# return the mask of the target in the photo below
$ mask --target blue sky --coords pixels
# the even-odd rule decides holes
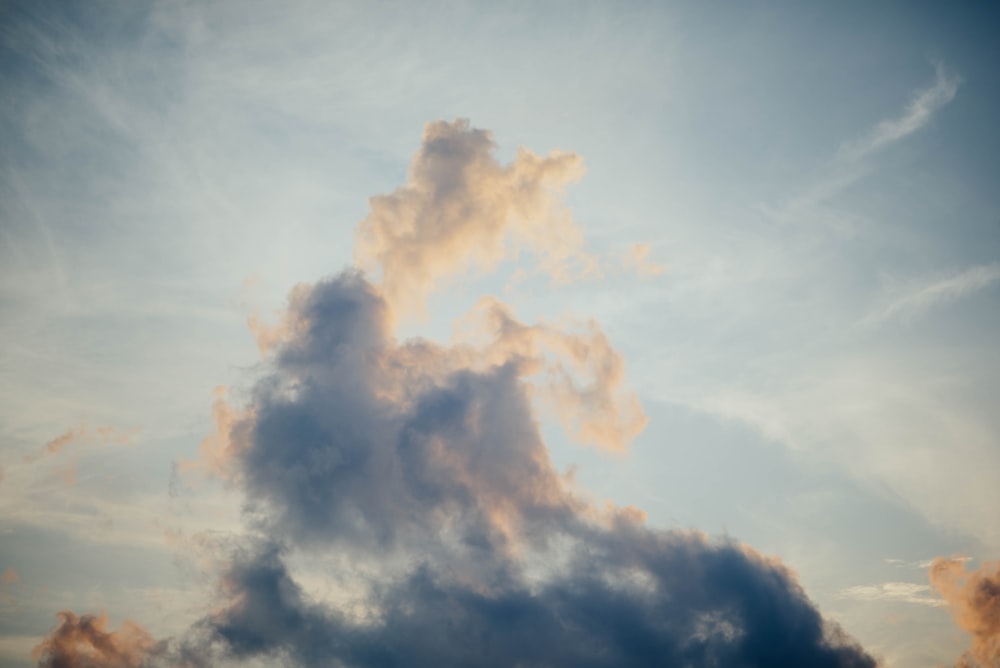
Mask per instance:
[[[838,622],[887,667],[952,663],[971,644],[927,579],[931,558],[966,555],[973,567],[999,558],[1000,422],[995,407],[1000,364],[1000,205],[994,184],[1000,169],[1000,78],[996,12],[982,6],[920,3],[419,3],[178,3],[154,6],[8,2],[0,12],[0,193],[0,572],[0,666],[24,666],[61,611],[107,612],[111,628],[130,618],[158,638],[178,636],[215,604],[215,580],[240,538],[260,529],[246,514],[247,487],[190,471],[201,441],[213,432],[214,388],[224,386],[235,409],[256,406],[276,361],[261,357],[247,317],[281,325],[291,289],[349,269],[374,196],[393,193],[411,178],[426,123],[464,119],[491,134],[501,166],[518,160],[518,149],[574,152],[585,167],[580,179],[552,183],[557,211],[531,229],[552,230],[558,215],[570,216],[586,245],[570,249],[601,270],[556,281],[538,268],[537,257],[559,244],[521,239],[523,251],[440,274],[422,315],[400,308],[394,336],[450,342],[454,324],[485,294],[504,301],[520,321],[577,331],[581,322],[597,322],[625,366],[621,392],[635,391],[649,422],[627,448],[615,452],[576,443],[542,396],[535,413],[555,470],[575,470],[575,486],[595,504],[639,507],[658,531],[693,529],[746,544],[787,564],[824,617]],[[286,558],[303,589],[324,602],[344,594],[334,582],[347,552],[291,547]],[[646,271],[630,262],[636,243],[648,248]]]

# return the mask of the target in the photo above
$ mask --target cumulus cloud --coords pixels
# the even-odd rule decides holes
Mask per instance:
[[[447,571],[425,562],[399,578],[381,585],[371,599],[380,613],[369,617],[347,615],[311,600],[286,569],[280,547],[268,543],[234,563],[227,577],[232,602],[203,623],[226,643],[228,655],[240,659],[263,655],[288,660],[294,665],[342,665],[613,666],[667,665],[690,666],[876,666],[875,661],[820,618],[786,568],[734,543],[711,543],[698,533],[655,532],[624,519],[605,531],[594,533],[573,547],[567,566],[541,582],[505,568],[486,582],[464,582]]]
[[[968,571],[965,558],[938,558],[932,562],[929,573],[931,585],[945,598],[955,623],[972,636],[972,648],[957,661],[956,666],[961,668],[990,667],[1000,666],[1000,562],[984,563],[978,570]]]
[[[125,621],[117,632],[108,630],[106,616],[83,615],[78,616],[67,610],[57,613],[62,622],[33,650],[33,657],[41,668],[138,668],[145,665],[156,642],[145,629],[131,621]]]
[[[472,340],[487,341],[469,361],[474,364],[500,365],[514,360],[528,374],[538,370],[544,377],[535,381],[534,387],[555,411],[570,434],[581,442],[621,451],[644,429],[648,420],[635,395],[625,390],[624,363],[596,322],[589,322],[581,333],[546,324],[526,325],[518,321],[510,309],[496,298],[483,298],[461,324],[460,331]]]
[[[230,463],[233,456],[233,430],[241,415],[239,411],[226,400],[226,387],[217,385],[214,392],[215,398],[212,409],[212,417],[216,432],[204,438],[199,445],[198,458],[191,460],[182,460],[178,469],[182,472],[196,471],[216,476],[228,480],[232,474]]]
[[[582,160],[576,154],[556,151],[543,157],[521,148],[512,163],[504,166],[492,155],[496,147],[489,131],[471,128],[467,120],[451,122],[439,121],[426,125],[422,146],[413,159],[407,183],[392,193],[370,198],[370,214],[360,223],[355,256],[360,267],[381,272],[381,288],[388,302],[403,312],[422,311],[424,298],[439,281],[469,268],[490,270],[505,258],[516,256],[521,249],[537,254],[541,268],[560,281],[597,270],[595,260],[584,253],[582,233],[559,203],[558,192],[583,174]]]
[[[240,406],[216,396],[216,432],[203,443],[196,466],[218,474],[243,491],[248,527],[223,570],[217,605],[185,635],[148,653],[147,663],[205,660],[209,655],[240,663],[254,659],[293,665],[637,666],[642,665],[872,667],[876,661],[817,612],[787,567],[744,546],[695,533],[649,529],[640,510],[593,503],[554,467],[542,435],[536,404],[549,405],[574,439],[621,451],[646,423],[636,397],[624,387],[624,364],[596,323],[572,328],[521,323],[507,305],[485,297],[462,322],[463,336],[449,346],[420,339],[398,340],[394,328],[396,310],[421,300],[439,279],[472,263],[488,268],[503,256],[502,235],[509,224],[556,263],[568,258],[548,242],[562,237],[565,220],[551,217],[547,178],[563,179],[577,158],[538,158],[524,151],[509,168],[494,163],[490,136],[461,122],[430,124],[405,188],[372,202],[372,213],[359,230],[359,258],[382,266],[378,284],[356,269],[293,290],[258,376]],[[310,595],[293,570],[296,556],[308,555],[350,587],[332,597]]]
[[[377,289],[356,272],[346,273],[295,293],[290,310],[292,337],[276,351],[271,372],[255,385],[252,402],[232,424],[229,410],[217,410],[217,421],[223,428],[215,440],[231,458],[224,463],[246,489],[254,515],[271,533],[299,542],[327,541],[373,548],[416,539],[446,522],[466,542],[508,542],[572,508],[573,503],[563,492],[536,428],[529,398],[520,377],[535,366],[517,356],[498,357],[495,364],[473,365],[480,355],[471,348],[452,349],[423,341],[396,342],[388,327],[388,306]]]

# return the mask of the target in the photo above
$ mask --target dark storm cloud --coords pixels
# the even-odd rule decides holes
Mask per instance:
[[[517,359],[480,370],[466,367],[467,350],[455,352],[421,341],[397,345],[387,328],[384,303],[373,286],[358,274],[347,273],[300,292],[290,316],[296,323],[292,337],[276,351],[272,373],[258,384],[246,415],[234,424],[233,464],[259,521],[269,533],[299,543],[385,548],[438,540],[437,534],[446,523],[468,544],[499,544],[538,532],[545,523],[572,521],[575,501],[564,492],[537,431]]]
[[[544,582],[535,582],[504,569],[490,583],[464,583],[426,563],[381,590],[371,603],[380,611],[374,620],[351,619],[313,601],[292,581],[274,545],[267,545],[249,559],[235,564],[226,579],[235,602],[207,623],[236,659],[259,655],[289,659],[296,665],[401,666],[443,665],[512,666],[758,666],[875,667],[875,661],[824,622],[785,568],[762,559],[751,550],[731,543],[710,543],[697,534],[654,532],[630,525],[580,549],[570,565]]]
[[[597,510],[577,497],[552,467],[521,378],[522,369],[515,355],[485,369],[472,364],[467,350],[438,347],[425,342],[397,343],[385,327],[385,307],[374,287],[358,274],[348,273],[295,293],[292,332],[276,352],[270,374],[260,381],[243,418],[236,423],[232,459],[265,533],[297,546],[334,546],[364,554],[367,569],[354,575],[367,586],[364,620],[339,612],[334,604],[312,600],[293,580],[273,542],[237,560],[225,579],[234,603],[206,623],[237,657],[282,655],[297,665],[400,666],[406,665],[561,666],[875,666],[875,661],[822,619],[786,568],[734,543],[710,543],[698,534],[654,531],[645,527],[640,512],[620,509]],[[404,571],[372,568],[400,553],[417,565]]]

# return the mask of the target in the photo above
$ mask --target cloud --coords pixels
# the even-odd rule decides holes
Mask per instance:
[[[793,450],[822,454],[865,485],[883,484],[929,521],[954,526],[992,547],[1000,544],[1000,533],[989,512],[1000,500],[992,471],[1000,464],[1000,451],[996,450],[996,414],[980,408],[989,404],[990,361],[952,366],[948,376],[920,361],[934,358],[939,351],[920,347],[921,357],[911,360],[900,354],[844,354],[839,350],[831,357],[810,357],[811,348],[793,352],[750,389],[721,385],[705,390],[690,403],[713,415],[742,422],[764,437]],[[948,444],[948,457],[953,466],[941,467],[940,444]]]
[[[261,656],[284,657],[293,665],[321,665],[340,662],[349,666],[400,665],[555,666],[740,665],[876,666],[875,661],[821,619],[785,567],[746,548],[729,542],[711,543],[698,533],[654,532],[626,521],[575,546],[569,565],[544,582],[531,582],[514,571],[501,570],[491,582],[464,582],[448,571],[424,562],[403,576],[378,588],[373,601],[380,613],[366,617],[345,615],[309,599],[284,566],[281,547],[269,543],[242,555],[225,577],[232,602],[202,623],[226,644],[228,654],[238,660]]]
[[[21,579],[18,573],[13,568],[9,567],[0,576],[0,582],[4,585],[11,585],[20,583]]]
[[[290,309],[292,337],[275,352],[271,374],[258,381],[242,417],[223,426],[218,443],[226,441],[231,475],[240,479],[259,518],[271,532],[301,542],[359,543],[369,548],[418,538],[446,519],[467,541],[508,541],[554,514],[567,513],[574,503],[563,493],[537,430],[522,375],[535,369],[534,358],[502,355],[478,369],[479,352],[468,347],[452,349],[421,340],[397,344],[389,329],[389,307],[376,288],[354,271],[295,292]]]
[[[44,444],[38,453],[24,456],[24,462],[32,462],[44,457],[61,454],[71,443],[80,442],[85,442],[104,445],[108,444],[123,445],[130,443],[137,429],[121,430],[111,426],[102,426],[91,429],[85,425],[68,430]]]
[[[492,270],[503,258],[516,257],[522,249],[536,253],[542,270],[563,281],[583,273],[596,271],[596,262],[584,252],[582,233],[557,200],[560,190],[583,175],[582,160],[574,153],[553,152],[543,158],[522,147],[511,164],[502,166],[492,154],[496,147],[489,131],[471,128],[467,120],[429,122],[424,131],[423,142],[412,163],[407,183],[395,192],[370,198],[371,211],[359,226],[355,258],[360,267],[381,272],[380,286],[387,301],[402,312],[422,312],[423,300],[439,281],[470,268]]]
[[[1000,264],[995,263],[988,265],[982,265],[971,267],[950,277],[920,286],[899,296],[879,312],[865,319],[865,321],[877,323],[894,318],[915,317],[936,306],[956,300],[975,292],[989,287],[1000,279]]]
[[[963,668],[987,667],[1000,665],[1000,562],[986,562],[977,570],[969,572],[965,564],[967,560],[958,558],[937,558],[931,564],[929,575],[931,584],[946,600],[955,623],[972,636],[972,648],[955,664]]]
[[[935,69],[935,79],[933,84],[915,93],[901,116],[880,122],[867,136],[841,146],[840,157],[850,160],[858,160],[919,130],[929,123],[935,112],[949,103],[956,95],[961,79],[948,73],[943,66],[937,65]]]
[[[624,451],[628,445],[645,427],[648,420],[636,396],[624,389],[625,377],[624,363],[596,322],[589,322],[583,332],[572,332],[547,324],[526,325],[517,321],[509,307],[495,298],[489,297],[480,300],[469,315],[459,325],[460,331],[470,338],[488,341],[470,361],[483,360],[488,364],[497,365],[516,360],[527,375],[539,370],[544,377],[533,381],[535,391],[554,409],[567,431],[579,442],[592,444],[614,451]]]
[[[57,613],[62,622],[33,650],[33,658],[38,661],[39,668],[139,668],[145,665],[156,642],[146,630],[133,622],[125,621],[118,631],[108,631],[106,616],[83,615],[79,617],[72,612],[64,611]]]
[[[882,150],[920,130],[932,120],[934,114],[953,100],[961,82],[960,77],[948,73],[942,65],[935,67],[935,80],[931,85],[916,91],[900,116],[881,121],[867,134],[859,138],[843,143],[838,150],[825,175],[805,189],[801,194],[778,206],[759,206],[760,210],[767,216],[784,221],[800,219],[807,213],[812,217],[824,217],[837,227],[851,224],[839,214],[821,209],[820,206],[870,173],[870,167],[866,166],[866,159]]]
[[[43,453],[54,454],[59,452],[68,444],[80,436],[79,430],[70,430],[66,432],[46,443],[43,449]]]
[[[645,277],[659,275],[665,271],[664,267],[651,261],[649,257],[650,247],[648,243],[636,243],[629,246],[628,250],[622,257],[622,264],[624,268],[634,271],[640,276]]]
[[[214,434],[201,445],[199,464],[242,490],[248,532],[235,543],[221,574],[217,604],[182,637],[158,644],[148,663],[177,661],[178,651],[207,664],[212,656],[241,663],[254,659],[299,666],[470,665],[485,666],[792,665],[871,668],[877,662],[817,611],[787,567],[733,541],[711,541],[698,533],[651,529],[638,509],[595,504],[552,464],[536,408],[548,405],[575,439],[620,452],[646,423],[636,396],[624,388],[624,364],[596,323],[571,328],[519,322],[510,306],[485,296],[461,323],[462,334],[452,345],[396,337],[396,311],[422,300],[439,279],[472,263],[488,267],[502,257],[500,236],[511,214],[526,217],[520,232],[534,243],[537,223],[550,214],[545,173],[565,174],[564,158],[541,159],[522,151],[512,167],[502,168],[491,159],[489,134],[458,122],[429,124],[406,187],[372,203],[372,213],[359,231],[359,256],[382,266],[379,284],[355,268],[291,291],[288,308],[244,403],[233,406],[217,394]],[[344,586],[331,596],[311,595],[294,572],[296,559],[305,555]]]
[[[202,440],[199,446],[198,457],[193,460],[182,460],[178,467],[180,472],[189,472],[196,471],[216,476],[228,480],[232,472],[229,463],[233,455],[233,430],[241,415],[226,399],[226,387],[218,386],[214,389],[215,399],[212,410],[212,416],[216,431]]]
[[[837,593],[839,598],[868,601],[884,601],[908,603],[938,607],[947,605],[942,599],[928,595],[930,591],[930,586],[916,583],[900,582],[886,582],[873,585],[859,585],[846,588]]]

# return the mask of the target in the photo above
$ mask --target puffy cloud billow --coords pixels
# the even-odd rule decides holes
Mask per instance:
[[[994,668],[1000,665],[1000,562],[986,562],[979,569],[969,572],[964,558],[937,558],[932,562],[929,573],[931,585],[940,593],[947,603],[956,624],[972,636],[972,646],[956,663],[956,668]]]
[[[35,649],[33,653],[40,667],[49,668],[141,668],[153,654],[157,643],[149,633],[136,623],[127,620],[117,632],[107,629],[107,616],[83,615],[79,617],[71,612],[59,612],[60,624]]]
[[[429,124],[405,188],[372,201],[372,213],[361,225],[358,258],[377,280],[356,269],[292,291],[284,321],[266,331],[268,357],[245,402],[235,406],[220,396],[216,408],[217,433],[205,441],[194,467],[218,475],[243,491],[248,528],[221,575],[217,604],[183,637],[144,645],[124,666],[202,665],[259,660],[296,666],[760,666],[869,667],[876,661],[817,611],[786,567],[735,542],[710,540],[699,533],[651,529],[640,510],[595,504],[553,465],[540,431],[539,406],[554,413],[575,441],[621,452],[647,421],[634,395],[625,388],[623,362],[595,323],[570,332],[546,323],[524,324],[496,298],[484,298],[466,319],[477,336],[449,345],[395,336],[397,314],[418,305],[437,280],[475,263],[488,269],[504,256],[504,243],[531,243],[556,267],[581,251],[579,231],[560,206],[559,186],[579,171],[579,159],[566,153],[540,158],[523,150],[509,166],[497,164],[490,135],[461,122]],[[298,555],[328,565],[331,575],[350,585],[335,595],[312,593],[295,566]],[[45,658],[42,665],[93,665]]]
[[[502,260],[526,250],[535,254],[542,270],[561,280],[599,272],[598,262],[584,251],[582,234],[560,203],[558,192],[583,174],[582,160],[576,154],[554,151],[544,158],[522,148],[510,165],[501,165],[493,155],[495,145],[489,131],[471,128],[466,120],[451,123],[440,121],[427,124],[421,146],[411,164],[407,183],[392,193],[370,198],[370,213],[359,226],[355,257],[361,266],[381,273],[382,289],[388,300],[403,311],[422,310],[423,300],[441,280],[470,268],[490,270]]]
[[[786,569],[743,546],[727,543],[711,544],[698,534],[651,531],[627,520],[574,545],[568,564],[540,580],[529,579],[511,562],[497,568],[490,578],[469,581],[425,561],[404,575],[375,587],[370,602],[377,615],[361,620],[310,600],[288,574],[276,545],[266,545],[245,561],[236,562],[227,576],[234,603],[206,622],[235,658],[264,654],[289,659],[293,665],[404,666],[444,665],[509,666],[875,666],[875,661],[822,619]]]

